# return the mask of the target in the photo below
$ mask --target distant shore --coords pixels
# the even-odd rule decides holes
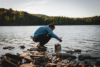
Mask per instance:
[[[51,23],[55,24],[56,25],[100,25],[100,16],[87,17],[81,18],[75,18],[60,16],[49,16],[41,14],[31,14],[24,11],[16,11],[12,9],[10,9],[0,8],[0,14],[1,12],[0,21],[0,26],[24,26],[29,25],[27,26],[32,25],[47,25]]]

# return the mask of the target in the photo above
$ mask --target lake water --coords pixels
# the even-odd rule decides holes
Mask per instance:
[[[57,43],[61,44],[62,48],[62,52],[63,52],[67,50],[81,49],[83,54],[88,54],[92,56],[100,57],[100,25],[63,25],[59,26],[56,26],[55,31],[54,29],[54,33],[60,37],[62,37],[62,41],[63,40],[61,43],[56,40],[56,39],[53,38],[45,45],[49,48],[47,49],[51,48],[54,48],[54,44],[58,44]],[[34,33],[36,29],[40,27],[41,26],[0,26],[0,56],[6,53],[11,53],[15,54],[18,53],[22,54],[24,50],[25,50],[33,46],[36,46],[38,43],[33,42],[30,38],[30,36]],[[14,46],[15,48],[11,50],[3,50],[4,45],[5,46]],[[23,49],[19,49],[20,44],[21,45],[24,45],[26,48],[22,50]],[[52,49],[51,51],[53,51]]]

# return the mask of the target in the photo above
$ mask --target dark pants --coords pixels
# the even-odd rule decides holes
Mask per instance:
[[[40,46],[44,46],[51,38],[52,36],[49,34],[41,34],[43,35],[39,35],[37,38],[36,37],[34,41],[37,42],[41,43],[40,44]]]

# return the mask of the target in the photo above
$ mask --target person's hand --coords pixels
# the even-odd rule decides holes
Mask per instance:
[[[62,40],[60,39],[57,41],[62,42]]]

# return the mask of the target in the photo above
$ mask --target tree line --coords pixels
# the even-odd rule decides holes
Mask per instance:
[[[49,16],[38,14],[31,14],[24,11],[17,11],[16,9],[16,11],[11,8],[8,9],[0,8],[0,26],[13,26],[28,25],[49,25],[47,24],[52,23],[56,25],[100,25],[100,16],[89,17],[79,18],[74,18],[59,16]]]

